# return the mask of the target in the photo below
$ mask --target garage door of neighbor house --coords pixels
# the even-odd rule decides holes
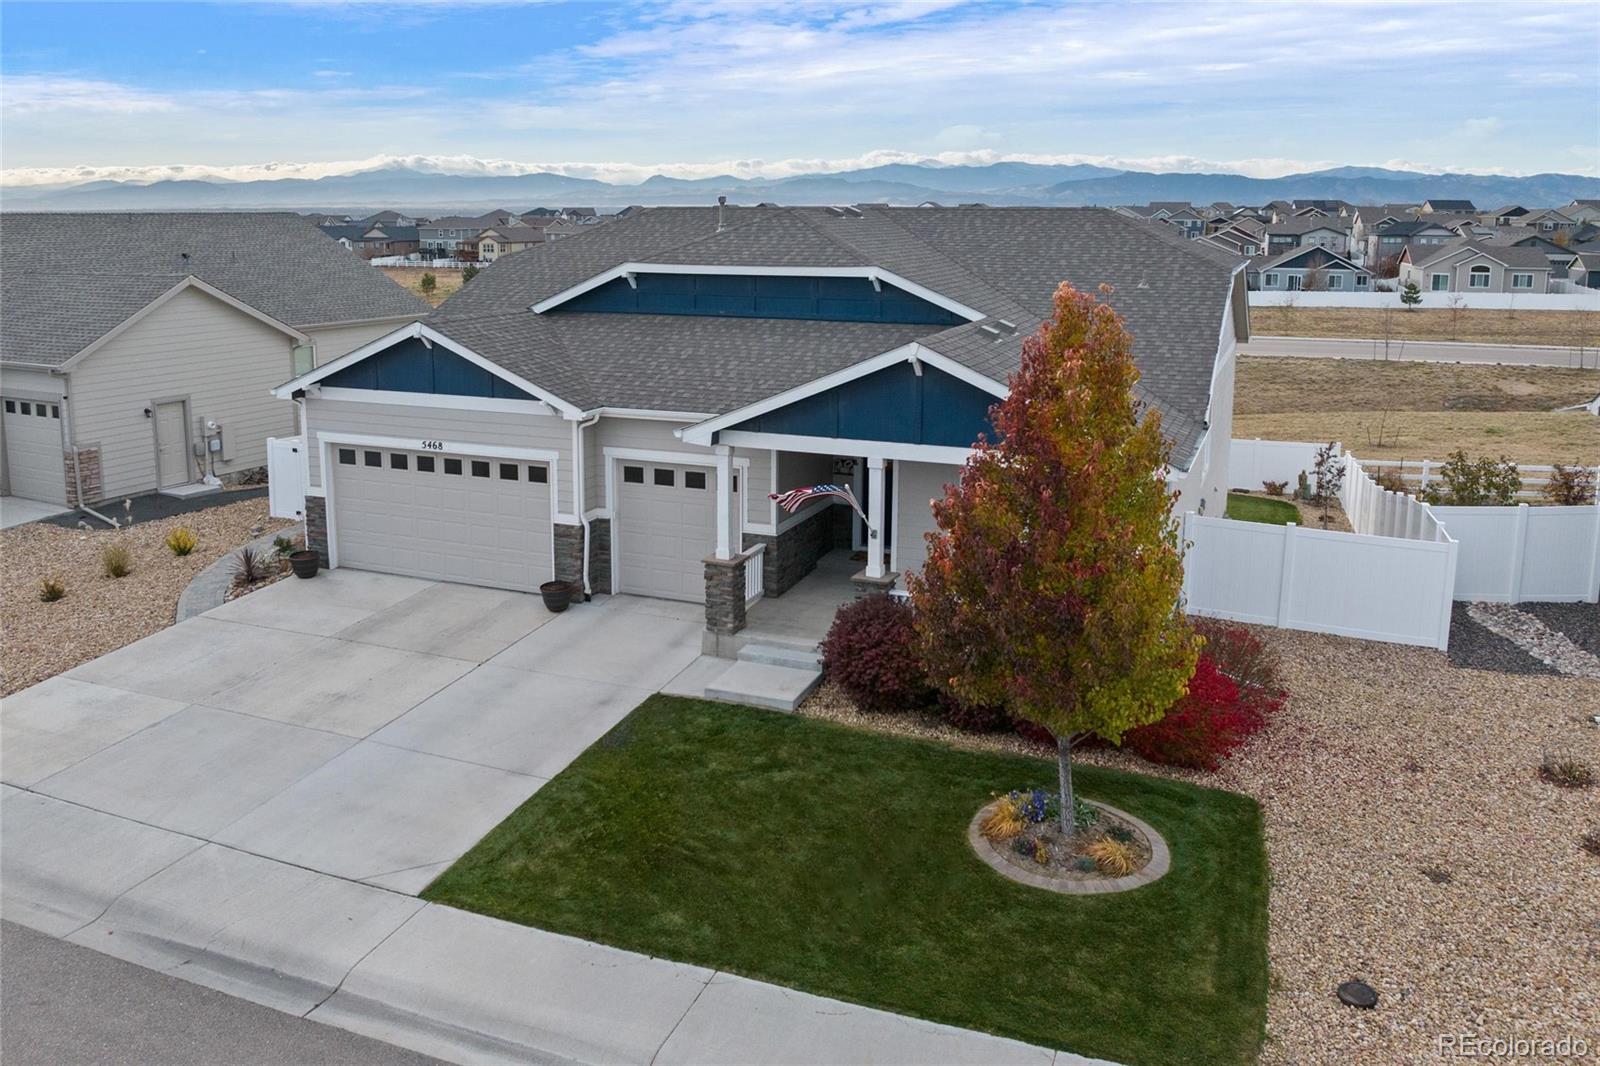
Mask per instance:
[[[704,603],[704,559],[716,550],[716,468],[617,460],[617,590],[631,594]],[[733,492],[739,491],[738,474],[734,475]]]
[[[66,499],[60,403],[24,400],[7,397],[3,402],[5,445],[9,493],[15,496],[55,503],[64,503]]]
[[[334,445],[330,456],[333,486],[333,531],[338,565],[445,581],[529,591],[553,577],[550,469],[546,463],[457,454],[422,453],[356,445]]]

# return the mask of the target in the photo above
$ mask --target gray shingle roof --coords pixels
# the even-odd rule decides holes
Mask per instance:
[[[180,275],[124,275],[102,276],[48,273],[12,267],[0,273],[0,363],[56,367],[62,364],[185,279]]]
[[[1225,250],[1189,240],[1177,231],[1099,208],[898,208],[863,206],[857,215],[820,208],[726,208],[719,233],[717,208],[648,209],[504,260],[446,301],[428,321],[436,329],[581,407],[613,406],[720,413],[838,370],[914,340],[1002,384],[1020,364],[1021,342],[1052,312],[1054,291],[1064,280],[1087,292],[1109,284],[1106,300],[1128,322],[1146,396],[1164,411],[1177,445],[1175,460],[1186,466],[1209,408],[1210,384],[1233,272],[1244,261]],[[554,310],[535,316],[528,307],[626,262],[729,266],[878,267],[1017,327],[997,340],[977,323],[950,327],[654,315],[584,314]]]
[[[1498,244],[1483,240],[1462,238],[1434,248],[1429,255],[1413,252],[1413,259],[1419,269],[1462,252],[1473,251],[1479,252],[1513,268],[1522,269],[1549,269],[1550,263],[1548,255],[1536,247]]]
[[[83,275],[192,275],[272,317],[295,326],[426,314],[429,306],[328,237],[301,215],[290,213],[7,213],[0,214],[0,258],[10,271],[20,264],[35,272]]]

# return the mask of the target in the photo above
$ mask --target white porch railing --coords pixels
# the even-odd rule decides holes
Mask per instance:
[[[760,542],[744,552],[745,566],[745,595],[746,607],[764,597],[764,557],[766,546],[765,542]]]

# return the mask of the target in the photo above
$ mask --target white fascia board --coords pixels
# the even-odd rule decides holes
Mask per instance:
[[[525,414],[537,416],[554,417],[558,414],[549,404],[539,401],[446,394],[419,393],[366,389],[318,386],[316,399],[321,400],[427,408]]]
[[[465,346],[421,322],[413,322],[363,345],[328,363],[273,389],[272,393],[280,398],[290,398],[294,392],[302,390],[328,376],[389,348],[400,339],[417,338],[439,345],[476,366],[534,396],[569,418],[578,418],[584,415],[580,409],[539,386],[484,358]]]
[[[964,382],[1002,399],[1009,393],[1006,386],[971,370],[965,366],[917,342],[912,342],[736,410],[699,423],[684,430],[681,437],[685,442],[709,446],[713,436],[727,427],[780,408],[902,362],[920,361]]]
[[[988,317],[985,313],[884,269],[874,266],[844,267],[807,267],[716,265],[626,262],[566,289],[531,306],[532,312],[543,313],[569,300],[618,278],[643,273],[724,275],[735,276],[864,278],[877,283],[885,282],[973,322]]]
[[[239,300],[192,275],[188,275],[109,331],[56,367],[58,372],[67,372],[86,358],[126,332],[179,294],[191,288],[199,290],[232,308],[284,334],[301,344],[311,339],[299,330]]]
[[[744,431],[727,431],[721,434],[720,443],[735,447],[757,449],[775,449],[831,455],[869,456],[892,460],[913,461],[959,465],[966,463],[973,452],[970,448],[780,434]]]
[[[599,416],[617,418],[685,422],[691,423],[713,417],[707,413],[669,411],[665,410],[607,407],[602,407],[586,412],[586,416]]]

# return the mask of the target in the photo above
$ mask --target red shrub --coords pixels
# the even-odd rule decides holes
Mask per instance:
[[[1283,691],[1277,686],[1275,664],[1257,639],[1238,627],[1217,627],[1208,637],[1208,643],[1201,653],[1187,693],[1159,722],[1137,728],[1124,735],[1123,746],[1154,763],[1213,770],[1247,737],[1265,728],[1268,716],[1282,706]],[[1249,680],[1235,681],[1236,670]]]
[[[979,733],[998,732],[1011,728],[1014,720],[1003,707],[969,704],[941,691],[937,698],[938,716],[947,724],[964,731]]]
[[[932,694],[917,649],[910,606],[889,596],[871,596],[840,608],[822,645],[823,669],[830,679],[837,682],[863,711],[892,712],[919,709],[930,701]]]

